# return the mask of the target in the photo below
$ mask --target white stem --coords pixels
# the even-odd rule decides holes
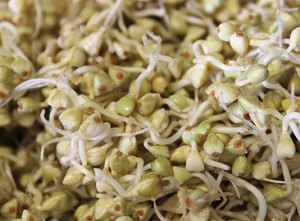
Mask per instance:
[[[71,160],[71,164],[82,173],[87,176],[91,179],[94,180],[94,175],[88,170],[74,160]]]
[[[67,138],[61,137],[63,138],[54,138],[48,141],[41,145],[43,146],[41,146],[40,158],[41,162],[44,158],[44,156],[45,148],[53,143],[59,142],[62,141],[67,141],[71,138]]]
[[[161,139],[157,137],[156,136],[151,130],[150,132],[150,136],[154,143],[158,144],[159,145],[167,145],[173,143],[180,138],[183,133],[188,126],[188,124],[186,123],[184,124],[183,124],[181,128],[172,136],[168,138],[163,138]]]
[[[195,173],[191,174],[194,175],[192,176],[198,178],[204,182],[209,191],[211,191],[213,189],[211,184],[209,180],[205,174],[201,173]]]
[[[217,125],[215,126],[211,129],[211,133],[219,133],[232,134],[230,133],[236,134],[234,133],[244,134],[249,131],[248,130],[247,128],[243,126],[237,127],[230,127],[221,125]]]
[[[7,29],[12,33],[13,37],[13,39],[18,39],[19,37],[19,33],[17,27],[12,24],[12,23],[4,21],[0,22],[0,30],[4,29],[3,28]]]
[[[154,210],[156,214],[160,220],[161,221],[167,221],[162,215],[159,210],[154,200],[153,199]]]
[[[227,165],[220,162],[215,161],[209,158],[211,157],[207,156],[204,159],[204,163],[210,166],[220,169],[227,171],[230,170],[230,166]]]
[[[203,63],[207,63],[209,62],[220,69],[224,71],[245,71],[246,69],[246,67],[236,66],[231,66],[223,64],[223,63],[214,57],[212,56],[205,56],[204,58],[199,61]]]
[[[292,112],[287,114],[283,117],[282,124],[282,133],[287,132],[290,120],[295,119],[300,119],[300,113],[294,112]],[[298,141],[300,141],[300,135],[299,130],[296,126],[295,130],[296,128],[295,132],[293,129],[293,131]]]
[[[246,181],[240,178],[238,178],[229,173],[225,172],[224,171],[224,176],[229,179],[233,181],[237,184],[243,187],[253,194],[257,199],[259,206],[259,210],[255,221],[260,221],[265,220],[265,219],[267,212],[267,204],[263,194],[254,186]]]
[[[84,142],[82,139],[79,139],[78,142],[78,147],[80,159],[83,167],[86,167],[87,165],[87,159],[85,151],[85,147]]]
[[[109,176],[104,172],[100,169],[98,168],[94,168],[95,176],[95,180],[99,182],[102,182],[106,180],[107,182],[111,184],[114,188],[122,197],[127,198],[131,197],[132,195],[123,189],[119,182],[114,179],[113,178]]]
[[[196,122],[198,117],[199,118],[200,117],[202,112],[204,112],[205,109],[210,106],[210,102],[211,101],[207,100],[203,102],[199,105],[199,107],[198,108],[189,121],[189,126],[193,126]]]
[[[17,188],[16,184],[14,180],[14,178],[12,174],[11,169],[7,160],[5,160],[4,163],[4,168],[5,172],[11,183],[14,189],[17,190]]]
[[[98,31],[100,35],[100,36],[109,28],[110,24],[114,23],[114,21],[115,21],[118,14],[118,9],[119,11],[122,7],[123,0],[117,0],[114,4],[106,18],[104,23],[100,28]]]
[[[35,21],[35,30],[33,35],[34,39],[39,33],[41,29],[42,21],[42,11],[40,3],[40,0],[34,0],[34,7],[36,12]]]

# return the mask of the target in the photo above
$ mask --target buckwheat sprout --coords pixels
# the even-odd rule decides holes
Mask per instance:
[[[224,172],[224,177],[225,177],[230,180],[231,180],[237,184],[238,185],[243,187],[253,194],[257,199],[259,206],[259,210],[256,219],[256,221],[260,221],[265,219],[267,212],[267,204],[265,199],[263,195],[260,190],[259,190],[254,186],[246,181],[242,179],[238,178],[231,174],[226,172]]]
[[[160,138],[156,136],[154,132],[150,131],[150,136],[153,142],[159,145],[167,145],[173,143],[181,137],[183,132],[185,131],[188,126],[188,122],[184,123],[178,131],[170,137],[166,138]]]
[[[44,77],[48,77],[55,78],[55,76],[59,75],[57,74],[62,72],[66,70],[62,68],[60,69],[54,69],[44,73],[43,76]]]
[[[202,41],[203,40],[198,40],[196,41],[192,44],[192,49],[193,53],[196,58],[194,59],[200,58],[202,55],[201,51],[202,52],[199,46]]]
[[[194,103],[196,106],[199,102],[199,90],[200,89],[196,88],[194,90]]]
[[[153,152],[152,147],[148,144],[153,142],[151,142],[151,138],[148,138],[143,141],[143,145],[145,148],[146,149],[155,156],[157,155],[154,153]],[[143,169],[145,171],[151,169],[151,165],[150,163],[146,165],[145,165]]]
[[[188,78],[183,78],[174,82],[170,82],[169,88],[168,86],[169,91],[173,92],[181,88],[192,85],[192,83],[190,79]]]
[[[180,125],[181,124],[177,121],[174,120],[170,122],[170,123],[163,133],[160,134],[160,137],[164,138],[168,137],[176,126]]]
[[[167,13],[167,11],[163,0],[158,0],[158,1],[160,8],[164,10],[163,19],[165,24],[169,29],[170,25],[170,19]]]
[[[72,74],[77,75],[84,74],[86,72],[97,72],[101,70],[99,67],[92,65],[87,65],[79,67],[75,70],[74,70]]]
[[[219,185],[220,185],[223,178],[224,171],[220,171],[220,173],[218,175],[217,180],[216,180]]]
[[[273,108],[269,108],[265,109],[260,109],[255,112],[260,113],[267,115],[271,115],[275,117],[280,120],[284,119],[283,118],[283,115],[275,109]]]
[[[254,49],[249,52],[244,56],[248,58],[249,58],[257,56],[259,53],[260,55],[261,49],[262,48],[256,48],[258,49]]]
[[[181,109],[177,106],[176,105],[172,100],[165,98],[163,98],[162,101],[162,103],[167,105],[172,109],[177,112],[181,112]]]
[[[223,103],[222,95],[218,98],[220,106],[229,114],[232,115],[237,118],[243,121],[245,124],[253,129],[254,135],[258,136],[259,135],[265,142],[265,143],[269,145],[274,151],[275,147],[268,137],[267,138],[266,134],[262,133],[260,129],[257,128],[254,124],[242,117],[236,114],[228,108],[224,102]]]
[[[101,105],[103,107],[107,106],[109,104],[104,104],[105,101],[109,103],[113,101],[115,101],[115,99],[118,99],[127,94],[126,92],[122,92],[113,91],[109,92],[103,95],[99,96],[95,98],[94,98],[93,102],[97,103]]]
[[[4,170],[12,185],[15,190],[17,189],[17,187],[12,174],[10,166],[7,160],[4,160],[3,166],[4,164]]]
[[[7,36],[4,36],[5,40],[6,40],[8,45],[13,51],[13,52],[21,58],[29,62],[34,72],[33,64],[31,62],[18,46],[14,43],[12,39]]]
[[[196,17],[188,15],[186,15],[185,18],[186,22],[190,23],[191,24],[202,26],[206,27],[207,25],[204,20],[202,20]]]
[[[9,22],[3,21],[1,22],[0,23],[0,30],[5,29],[9,30],[12,34],[12,36],[14,40],[18,40],[19,38],[19,33],[17,27],[15,26],[11,23]]]
[[[281,19],[280,15],[280,11],[278,8],[276,11],[277,17],[277,21],[276,21],[278,25],[278,27],[275,33],[271,35],[271,39],[272,41],[274,37],[274,40],[278,42],[278,45],[281,49],[282,47],[282,35],[284,27],[284,24],[282,20]]]
[[[232,209],[234,207],[238,206],[242,206],[244,203],[244,201],[240,199],[235,199],[231,201],[227,203],[227,205],[222,209],[226,211],[226,210],[228,211]]]
[[[187,113],[192,111],[196,108],[194,107],[197,103],[198,105],[198,101],[192,99],[188,99],[187,97],[187,100],[188,104],[189,103],[187,108],[186,106],[186,108],[182,110],[182,112]]]
[[[46,120],[45,115],[45,109],[42,109],[40,114],[40,118],[45,125],[46,126],[47,126],[54,131],[64,136],[69,137],[75,137],[74,135],[72,136],[71,133],[69,133],[66,131],[60,129],[56,127]]]
[[[123,183],[133,181],[136,176],[134,175],[125,175],[119,178],[118,179],[119,182]],[[129,188],[126,190],[129,191]]]
[[[163,61],[169,63],[171,65],[175,64],[174,63],[174,61],[172,57],[166,55],[162,55],[160,53],[158,57],[160,61]]]
[[[212,160],[208,155],[206,156],[205,156],[204,160],[203,160],[205,164],[206,164],[213,167],[223,170],[227,171],[230,170],[230,166],[227,165],[223,163]]]
[[[110,30],[111,35],[117,39],[120,43],[123,43],[129,46],[136,47],[136,46],[139,42],[135,40],[127,38],[120,33],[119,31],[115,30]]]
[[[151,169],[151,163],[149,163],[143,167],[143,171],[146,171]],[[149,146],[145,147],[150,153],[152,151],[148,150],[152,148],[148,145]],[[145,145],[144,144],[144,146],[145,146]]]
[[[176,116],[182,119],[188,119],[190,117],[189,114],[182,114],[177,112],[173,110],[167,110],[169,111],[165,111],[167,112],[169,116]]]
[[[183,221],[188,221],[187,214],[187,206],[185,200],[184,200],[186,196],[186,190],[178,184],[178,186],[177,187],[180,192],[182,192],[182,197],[181,201],[182,209],[182,214],[184,214],[180,217],[182,218],[185,220]]]
[[[215,210],[218,210],[226,204],[228,200],[227,201],[227,197],[226,195],[223,191],[220,186],[220,182],[219,184],[210,173],[206,172],[205,173],[206,175],[210,181],[211,184],[212,182],[214,189],[215,193],[219,193],[220,195],[223,199],[223,201],[219,204]],[[224,171],[219,172],[222,173],[224,173]]]
[[[174,187],[178,190],[184,190],[180,185],[178,181],[173,177],[169,176],[171,177],[163,177],[162,180],[165,181],[169,181],[170,184],[174,186],[172,187]]]
[[[79,154],[81,161],[82,166],[85,167],[87,166],[87,159],[85,151],[86,150],[84,142],[82,139],[79,139],[78,142],[78,148]]]
[[[147,34],[155,41],[157,45],[154,53],[150,51],[147,40],[147,36],[144,34],[142,37],[143,44],[146,50],[147,54],[149,58],[149,64],[144,72],[141,73],[136,79],[134,87],[134,94],[138,95],[139,93],[142,81],[153,71],[157,63],[159,58],[159,54],[161,49],[161,41],[162,41],[160,37],[156,36],[155,35],[148,32]]]
[[[158,217],[160,220],[161,221],[167,221],[162,215],[159,210],[155,202],[155,200],[153,200],[154,209],[155,213]]]
[[[90,179],[94,180],[94,175],[88,170],[74,160],[70,160],[72,161],[70,163],[78,170],[82,173],[89,177]]]
[[[104,172],[100,169],[98,168],[94,168],[95,176],[95,181],[98,182],[102,182],[106,180],[106,181],[112,185],[117,192],[119,194],[123,197],[126,198],[130,198],[132,195],[123,189],[121,185],[120,185],[118,181],[117,181],[111,177],[110,177]]]
[[[118,10],[118,19],[117,23],[118,21],[118,26],[123,33],[127,34],[128,32],[128,30],[125,24],[123,14],[121,10]]]
[[[64,83],[58,82],[52,79],[42,78],[35,78],[26,81],[20,84],[16,87],[13,90],[0,104],[0,108],[1,108],[5,105],[12,99],[16,96],[16,94],[22,91],[30,89],[34,89],[44,87],[50,85],[48,84],[53,84],[57,86],[59,88],[63,88],[67,89],[69,93],[71,93],[74,97],[74,93],[75,94],[77,98],[77,96],[76,92],[67,85]]]
[[[142,158],[138,157],[139,158],[136,158],[137,163],[136,172],[136,176],[134,180],[134,184],[137,184],[140,179],[141,179],[143,171],[144,164],[144,160]]]
[[[300,181],[283,181],[275,180],[267,178],[263,178],[264,181],[267,181],[271,183],[282,184],[288,184],[289,185],[293,184],[300,185]]]
[[[271,213],[269,214],[273,214],[270,216],[274,215],[272,216],[277,217],[279,218],[279,215],[277,211],[273,206],[269,205],[267,207],[269,212]]]
[[[93,137],[79,137],[79,138],[92,141],[97,141],[99,142],[109,137],[110,136],[115,136],[109,132],[111,132],[111,127],[109,123],[105,124],[104,123],[104,128],[102,132],[102,133],[97,136]]]
[[[37,75],[43,75],[50,71],[62,68],[62,67],[66,66],[66,70],[70,69],[71,67],[75,65],[76,64],[69,64],[68,66],[68,62],[69,62],[72,55],[72,53],[70,53],[68,54],[62,58],[59,62],[52,64],[51,64],[44,66],[37,71]]]
[[[7,153],[4,151],[0,151],[0,159],[3,158],[4,158],[15,163],[20,166],[24,166],[26,162],[23,160],[18,158],[12,154]]]
[[[40,159],[42,162],[44,158],[45,148],[47,147],[53,143],[56,143],[62,141],[68,141],[71,139],[69,138],[61,137],[59,138],[54,138],[42,144],[40,154]]]
[[[291,97],[290,96],[290,93],[278,83],[272,84],[274,83],[270,83],[266,80],[267,81],[262,82],[263,86],[268,89],[278,90],[279,91],[287,98]]]
[[[267,19],[265,18],[269,15],[265,12],[267,11],[261,7],[258,7],[260,6],[253,3],[251,3],[247,4],[247,6],[248,8],[253,10],[254,12],[258,12],[262,17],[262,19],[263,21]],[[265,23],[264,21],[263,23]]]
[[[137,125],[138,127],[145,128],[145,126],[139,122],[133,119],[126,117],[121,116],[113,113],[105,109],[98,104],[88,99],[86,99],[87,103],[83,104],[83,107],[91,107],[93,108],[101,114],[124,122]]]
[[[241,197],[240,193],[237,186],[234,182],[230,180],[231,183],[237,195],[238,199],[242,198]]]
[[[113,45],[112,39],[110,38],[105,38],[104,40],[108,48],[108,51],[111,53],[115,53],[115,49]]]
[[[220,114],[211,116],[206,119],[208,122],[212,122],[221,121],[225,122],[228,118],[228,114],[227,113],[224,113]]]
[[[247,67],[237,66],[231,66],[223,64],[221,61],[214,57],[213,56],[205,55],[204,58],[199,58],[199,62],[203,64],[205,64],[209,62],[213,65],[224,71],[244,71],[248,68]],[[197,58],[195,58],[194,61],[194,63],[198,63]]]
[[[204,110],[210,106],[211,102],[209,100],[205,100],[207,101],[202,102],[199,106],[195,113],[192,116],[189,121],[189,126],[193,126],[196,122],[199,117],[200,117],[202,112],[204,112]]]
[[[136,12],[134,12],[134,15],[137,17],[145,17],[150,16],[159,17],[163,17],[165,13],[165,12],[164,8],[158,8],[160,9],[154,8],[146,8],[146,9]]]
[[[219,221],[227,221],[223,219],[217,214],[217,212],[213,209],[211,207],[210,216],[212,219],[212,220]]]
[[[70,161],[74,159],[76,156],[78,152],[78,140],[76,138],[72,138],[70,141],[70,150],[68,155],[67,156],[63,156],[60,160],[60,163],[64,165],[68,165]]]
[[[296,210],[296,206],[295,205],[293,206],[292,207],[290,211],[287,215],[287,221],[291,221],[293,216],[294,215]]]
[[[293,182],[291,180],[291,175],[288,167],[285,160],[281,159],[279,159],[280,164],[281,162],[283,174],[284,179],[287,183],[286,182],[287,187],[287,191],[286,189],[287,194],[289,194],[293,191],[293,187],[291,183],[289,182]]]
[[[146,68],[140,67],[132,67],[113,65],[108,65],[108,67],[114,67],[119,68],[127,72],[131,72],[133,74],[140,73],[146,70],[144,69]]]
[[[300,60],[299,56],[289,55],[291,54],[286,53],[282,53],[280,57],[282,60],[286,61],[291,62],[298,65],[300,64]]]
[[[291,112],[294,112],[295,106],[295,83],[293,82],[291,86]]]
[[[300,113],[294,112],[292,112],[287,114],[283,117],[282,124],[282,133],[284,133],[288,131],[288,126],[290,125],[290,121],[294,119],[295,119],[299,120],[300,118]],[[300,140],[300,133],[298,128],[296,127],[294,131],[293,129],[293,132],[299,142]]]
[[[35,30],[33,34],[33,38],[37,37],[37,36],[39,33],[41,29],[42,21],[43,17],[42,19],[42,11],[41,7],[40,0],[36,0],[32,1],[34,2],[34,7],[36,12],[35,21]]]
[[[247,133],[249,131],[245,126],[235,127],[231,127],[225,126],[218,124],[220,125],[216,125],[209,131],[212,133],[216,133],[233,134],[237,134],[235,133],[243,134]]]
[[[243,213],[234,212],[223,210],[218,210],[217,213],[222,216],[232,217],[236,219],[246,221],[250,221],[249,217],[246,217],[248,216],[241,214]]]
[[[262,49],[261,48],[261,52],[264,53],[263,58],[262,56],[259,60],[261,64],[266,65],[273,60],[275,60],[277,58],[282,58],[282,53],[284,53],[284,50],[280,49],[274,49],[269,52],[266,55],[266,52]]]
[[[216,31],[216,27],[212,20],[207,18],[201,11],[202,11],[202,9],[200,5],[193,1],[188,1],[185,5],[188,12],[192,13],[195,16],[197,16],[201,18],[206,22],[206,26],[208,27],[209,31],[210,34],[215,36],[217,35]]]
[[[39,208],[41,204],[43,199],[43,195],[40,190],[37,189],[34,185],[34,183],[33,176],[31,176],[28,181],[27,188],[29,192],[33,195],[33,199],[34,205],[38,208]],[[41,170],[40,170],[35,174],[37,175],[38,173],[40,178],[41,174]]]
[[[101,22],[101,20],[102,20],[106,17],[107,17],[110,11],[110,8],[105,8],[107,9],[103,9],[98,15],[94,22],[97,24]]]
[[[249,203],[246,204],[247,208],[247,210],[248,216],[252,219],[250,220],[254,220],[257,213],[256,209],[254,205],[255,204]]]
[[[114,137],[129,136],[135,136],[146,133],[152,130],[150,129],[152,128],[144,128],[144,129],[134,132],[129,133],[131,132],[129,132],[125,133],[127,132],[123,133],[111,133],[113,134],[108,136],[110,137]]]
[[[105,144],[99,147],[99,149],[104,150],[110,148],[113,144],[113,143],[110,139],[108,140],[104,140],[104,142],[107,142]],[[91,146],[92,147],[96,145],[92,143]]]
[[[159,131],[157,129],[153,128],[152,129],[152,124],[145,118],[137,112],[134,112],[134,116],[137,121],[137,122],[141,122],[138,124],[142,124],[143,126],[141,127],[140,125],[133,123],[134,124],[142,128],[144,128],[146,127],[147,128],[158,136],[159,135]]]
[[[101,37],[104,33],[109,27],[111,25],[115,22],[116,18],[118,15],[118,11],[123,9],[122,8],[123,0],[117,0],[114,4],[107,16],[105,20],[103,25],[99,28],[98,32]]]

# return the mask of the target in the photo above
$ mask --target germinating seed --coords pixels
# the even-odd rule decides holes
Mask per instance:
[[[300,113],[300,58],[300,2],[288,0],[250,1],[194,0],[71,0],[0,0],[0,220],[8,221],[77,220],[98,221],[175,220],[186,221],[255,220],[297,221],[300,214],[299,198],[300,170],[300,131],[299,127]]]

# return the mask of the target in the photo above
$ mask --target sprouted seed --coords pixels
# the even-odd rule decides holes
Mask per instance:
[[[8,221],[78,220],[97,221],[170,220],[191,221],[254,220],[298,221],[300,216],[300,172],[300,45],[300,2],[290,0],[227,0],[202,1],[190,0],[0,0],[0,220]]]

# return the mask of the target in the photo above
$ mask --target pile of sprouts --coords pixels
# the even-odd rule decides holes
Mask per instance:
[[[0,220],[5,221],[78,221],[146,221],[150,220],[173,221],[265,221],[297,221],[300,213],[300,0],[69,0],[0,0]]]

